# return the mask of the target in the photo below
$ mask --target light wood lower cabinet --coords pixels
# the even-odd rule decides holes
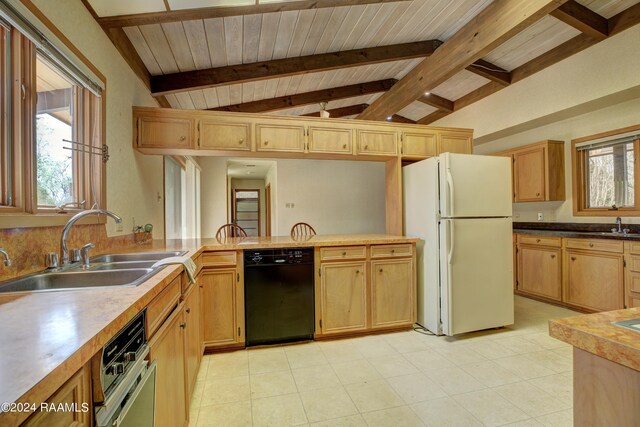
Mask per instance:
[[[210,269],[204,268],[199,277],[199,285],[201,289],[201,306],[204,347],[230,347],[243,345],[245,341],[244,326],[244,290],[239,268],[230,268]]]
[[[566,275],[564,293],[564,301],[569,304],[591,310],[602,311],[621,309],[624,305],[624,258],[623,254],[608,253],[592,251],[592,252],[567,249],[565,255]]]
[[[36,412],[22,425],[32,427],[38,426],[43,427],[90,427],[92,424],[92,411],[91,380],[90,366],[88,364],[70,378],[46,403],[56,407],[61,404],[70,407],[73,405],[78,409],[75,411],[52,411]]]
[[[366,271],[366,262],[337,262],[323,264],[320,269],[320,295],[321,317],[320,324],[322,335],[363,331],[368,328],[367,315],[368,309]]]
[[[518,250],[518,262],[517,269],[518,275],[517,284],[517,288],[520,292],[527,293],[559,301],[562,299],[562,260],[560,248],[530,246],[522,244]]]
[[[186,395],[185,366],[185,341],[186,327],[184,317],[184,303],[181,303],[155,334],[149,342],[149,359],[157,361],[155,410],[155,427],[179,427],[186,426],[188,422],[188,409]]]
[[[200,294],[201,288],[193,284],[187,292],[184,309],[185,315],[185,327],[186,331],[185,338],[185,352],[187,396],[191,396],[193,391],[203,353],[203,348],[201,336],[201,323]]]
[[[413,259],[403,259],[401,260],[383,260],[371,262],[371,324],[372,328],[384,328],[409,324],[413,323],[414,316],[415,286]]]

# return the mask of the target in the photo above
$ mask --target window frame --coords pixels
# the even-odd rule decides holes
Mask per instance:
[[[11,54],[6,60],[10,59],[11,90],[6,92],[11,98],[8,103],[11,115],[3,115],[5,106],[0,106],[0,120],[4,121],[11,134],[12,166],[12,193],[13,202],[11,206],[4,205],[4,178],[0,187],[0,228],[56,226],[65,224],[71,216],[83,210],[92,208],[91,183],[98,180],[95,190],[95,200],[102,208],[106,208],[106,175],[107,165],[102,160],[101,156],[84,156],[83,165],[85,169],[81,181],[76,184],[83,188],[83,193],[78,195],[78,201],[87,200],[83,208],[66,208],[63,213],[54,208],[39,207],[37,199],[37,184],[35,124],[36,114],[36,45],[15,27],[9,25]],[[39,22],[53,34],[55,42],[71,51],[78,64],[82,64],[92,72],[101,84],[102,92],[100,96],[95,95],[83,85],[77,86],[83,103],[83,111],[79,112],[85,123],[80,130],[79,140],[87,142],[95,138],[95,146],[100,147],[106,142],[106,99],[107,82],[105,77],[51,22],[32,2],[26,0],[21,3],[33,13]],[[107,222],[105,217],[94,216],[80,222],[94,224]],[[0,174],[5,172],[0,161]],[[90,132],[97,126],[93,137]],[[5,150],[0,140],[0,149]],[[0,56],[5,51],[0,48]]]
[[[638,162],[640,150],[640,138],[633,140],[634,148],[634,168],[633,172],[634,190],[634,207],[624,207],[610,208],[598,207],[596,208],[588,207],[588,189],[589,183],[587,173],[586,160],[587,150],[578,150],[579,146],[587,142],[605,138],[615,139],[616,136],[636,131],[640,131],[640,125],[636,125],[623,128],[575,139],[571,141],[572,180],[573,194],[573,216],[619,217],[636,216],[640,216],[640,166]]]

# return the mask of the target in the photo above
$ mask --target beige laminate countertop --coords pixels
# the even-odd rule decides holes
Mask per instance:
[[[636,370],[640,372],[640,332],[627,329],[611,324],[614,322],[640,318],[640,307],[628,309],[583,315],[572,317],[550,320],[549,327],[551,336],[568,343],[576,347],[601,357]]]
[[[27,402],[41,404],[59,388],[97,352],[105,345],[107,341],[182,272],[182,266],[171,265],[166,267],[138,287],[100,288],[60,291],[11,293],[0,294],[0,402]],[[374,244],[415,243],[419,239],[396,236],[372,234],[355,235],[329,235],[295,240],[288,236],[253,238],[232,238],[219,242],[213,239],[154,241],[148,245],[124,248],[112,252],[118,253],[175,250],[188,251],[187,255],[193,257],[206,250],[231,250],[265,248],[332,246]],[[12,425],[17,418],[17,414],[0,413],[0,425]]]

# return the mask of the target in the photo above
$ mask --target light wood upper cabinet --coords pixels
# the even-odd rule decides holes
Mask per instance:
[[[209,347],[229,347],[244,343],[244,291],[240,278],[240,274],[236,268],[225,268],[223,269],[203,269],[198,283],[201,287],[201,308],[204,346]]]
[[[175,117],[167,117],[160,115],[143,115],[138,117],[137,122],[137,146],[143,148],[166,148],[189,149],[194,148],[194,120],[189,118]]]
[[[435,156],[437,155],[438,143],[438,134],[435,132],[419,132],[419,131],[403,129],[401,139],[401,152],[404,157],[418,157],[423,158]]]
[[[256,126],[257,150],[262,151],[293,152],[304,152],[305,148],[305,129],[303,125],[283,124],[268,124],[258,123]]]
[[[366,278],[366,262],[336,262],[322,264],[320,278],[321,333],[326,335],[340,333],[363,331],[368,328],[367,319],[368,308]]]
[[[185,342],[186,372],[187,396],[191,396],[194,388],[203,352],[203,344],[201,338],[200,318],[201,314],[200,303],[200,294],[201,288],[196,285],[192,285],[186,296],[184,309],[185,313],[185,331],[186,329]]]
[[[598,311],[608,311],[624,308],[624,254],[619,254],[594,251],[587,251],[572,249],[565,249],[565,256],[566,274],[564,292],[564,301],[575,306]]]
[[[398,260],[380,260],[371,262],[371,290],[372,328],[382,328],[414,324],[415,290],[414,269],[413,260],[410,258]]]
[[[543,141],[537,143],[498,153],[494,155],[512,157],[512,177],[514,193],[513,198],[514,202],[525,202],[556,201],[565,200],[564,157],[564,141]]]
[[[181,303],[149,342],[149,358],[157,362],[155,409],[155,427],[177,427],[186,426],[188,421],[188,411],[186,395],[185,376],[185,326],[183,306]]]
[[[444,152],[454,153],[469,154],[473,153],[472,140],[470,134],[449,132],[441,132],[438,145],[438,153],[446,153]]]
[[[351,154],[353,151],[353,130],[349,128],[310,126],[308,130],[308,152],[313,153]]]
[[[368,128],[366,129],[357,129],[357,154],[368,155],[377,155],[394,156],[398,154],[398,141],[399,137],[397,131],[393,129],[388,130],[373,128]]]
[[[251,149],[251,123],[247,121],[241,122],[230,120],[201,119],[198,124],[199,136],[198,145],[200,149],[233,150],[238,150],[247,151]]]
[[[73,411],[68,410],[36,412],[21,425],[31,427],[90,427],[92,424],[92,404],[90,364],[87,364],[74,375],[46,401],[51,406],[65,405],[69,406],[74,405],[79,410]],[[82,411],[83,405],[86,405],[87,412]]]
[[[518,249],[518,259],[517,272],[518,276],[517,285],[517,289],[522,292],[555,300],[560,302],[562,298],[562,264],[561,249],[559,248],[521,244]]]

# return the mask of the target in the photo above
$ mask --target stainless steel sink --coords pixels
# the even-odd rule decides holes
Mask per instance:
[[[116,271],[80,271],[50,272],[38,273],[15,280],[6,282],[0,285],[0,293],[5,292],[46,291],[104,287],[119,286],[126,286],[133,287],[138,285],[143,282],[157,271],[156,269],[146,268],[135,268],[133,269],[124,269]]]
[[[158,261],[127,261],[125,262],[114,262],[100,263],[90,266],[89,270],[92,271],[115,270],[129,269],[134,268],[150,268]]]
[[[636,319],[632,319],[623,321],[613,322],[613,325],[640,332],[640,318],[634,318]]]
[[[167,251],[163,252],[152,252],[138,253],[116,254],[112,254],[102,255],[91,259],[90,263],[110,263],[134,261],[156,261],[175,256],[183,255],[186,251]]]

